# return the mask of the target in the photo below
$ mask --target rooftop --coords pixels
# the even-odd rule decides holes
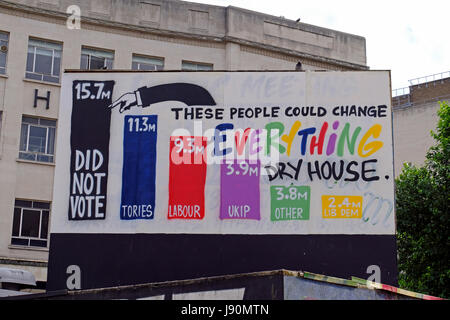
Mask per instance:
[[[77,6],[81,13],[81,28],[89,28],[93,25],[107,27],[104,32],[121,33],[125,31],[151,34],[159,36],[161,40],[177,37],[218,44],[231,42],[250,47],[268,50],[286,55],[334,64],[348,70],[367,70],[366,61],[366,43],[363,37],[270,15],[231,6],[225,7],[174,0],[155,0],[149,1],[127,0],[99,0],[93,1],[71,0],[20,0],[12,1],[0,0],[0,5],[3,13],[17,14],[22,11],[24,17],[41,16],[46,16],[48,21],[54,23],[65,24],[69,14],[65,12],[71,6]]]

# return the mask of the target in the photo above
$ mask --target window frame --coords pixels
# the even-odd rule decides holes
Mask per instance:
[[[199,62],[187,60],[182,60],[181,69],[183,71],[212,71],[214,67],[214,64],[211,63]],[[184,69],[183,66],[184,64],[195,65],[196,67],[196,69]],[[198,66],[210,67],[210,69],[198,69]]]
[[[10,242],[11,246],[17,246],[29,248],[48,248],[50,237],[50,230],[51,208],[51,202],[49,201],[36,200],[22,199],[16,198],[14,203],[13,218],[12,228]],[[25,210],[39,212],[39,226],[37,226],[38,236],[36,237],[32,236],[22,235]],[[18,235],[15,235],[15,221],[16,209],[20,210],[19,214]],[[48,214],[46,223],[47,225],[46,236],[44,239],[42,236],[43,227],[45,218],[44,215],[45,211]],[[26,206],[22,204],[18,204],[19,201],[26,202],[30,202],[31,206]],[[15,241],[26,241],[27,244],[12,243]],[[36,245],[36,242],[45,242],[45,246],[40,245]],[[40,205],[44,204],[46,205],[45,209],[44,207],[35,206],[36,203]],[[31,243],[34,241],[34,244]]]
[[[4,66],[0,66],[0,75],[6,75],[7,69],[8,60],[9,44],[9,38],[10,34],[7,32],[1,31],[0,29],[0,34],[4,34],[5,35],[7,39],[6,40],[2,39],[0,39],[0,41],[5,41],[6,43],[7,51],[3,54],[5,54],[5,64]]]
[[[150,56],[138,54],[133,53],[132,56],[131,69],[137,71],[159,71],[164,70],[165,62],[165,61],[164,57]],[[137,59],[141,59],[158,60],[161,62],[161,66],[153,63],[148,63],[135,61],[136,57]],[[139,68],[141,64],[143,64],[149,66],[153,66],[156,68],[153,70],[142,70]],[[133,69],[133,65],[134,63],[138,63],[138,69]]]
[[[45,163],[55,163],[56,136],[57,120],[53,119],[48,119],[23,115],[21,125],[21,134],[19,144],[19,159],[23,160],[30,161]],[[45,144],[45,148],[44,152],[29,151],[30,139],[30,130],[31,126],[42,128],[46,128]],[[50,128],[54,128],[53,149],[53,153],[48,153],[50,136],[49,132]],[[26,136],[25,150],[22,150],[22,126],[27,125]],[[33,161],[26,158],[21,158],[21,152],[28,155],[32,154],[36,157]],[[48,121],[54,121],[55,124],[54,127],[48,124],[41,124],[41,120]],[[29,118],[36,119],[37,123],[24,122],[24,118]],[[51,161],[38,160],[38,155],[51,158]]]
[[[63,43],[58,42],[50,40],[46,40],[32,37],[29,37],[28,41],[27,54],[27,60],[25,68],[25,78],[32,80],[48,82],[53,83],[60,83],[61,79],[62,54],[63,52]],[[52,50],[51,64],[51,68],[50,73],[44,73],[36,72],[36,63],[37,49],[39,48],[49,51]],[[34,48],[33,51],[32,72],[27,70],[29,61],[28,60],[28,56],[31,45]],[[54,75],[55,64],[56,52],[59,52],[60,56],[59,67],[59,71],[58,75]],[[53,81],[48,79],[44,79],[45,76],[52,78],[57,78],[57,81]],[[40,79],[36,79],[29,76],[29,74],[42,77]],[[61,47],[58,49],[52,48],[51,45]],[[49,46],[44,46],[45,44],[49,44]]]
[[[80,69],[82,70],[103,70],[101,69],[91,69],[91,58],[92,56],[98,58],[104,59],[103,68],[107,67],[107,60],[110,60],[111,64],[111,68],[110,69],[106,68],[105,70],[111,70],[114,68],[115,52],[107,49],[94,48],[90,47],[82,46],[81,50],[80,61]],[[83,55],[87,55],[88,56],[86,69],[81,65],[82,61]],[[105,54],[105,56],[97,55],[93,54],[96,52]],[[107,55],[111,55],[113,57],[107,57]]]

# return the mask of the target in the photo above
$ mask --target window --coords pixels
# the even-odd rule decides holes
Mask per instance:
[[[6,74],[6,69],[7,55],[8,47],[9,37],[7,33],[0,32],[0,74]]]
[[[209,70],[213,70],[213,65],[211,64],[202,63],[194,62],[182,61],[182,70],[191,70],[200,71]]]
[[[46,202],[16,199],[15,201],[12,232],[11,244],[16,245],[36,247],[47,247],[49,230],[48,229],[49,225],[50,203]]]
[[[33,39],[29,38],[26,72],[26,78],[29,79],[59,83],[61,62],[62,46],[61,44]]]
[[[25,116],[23,116],[22,121],[20,144],[19,159],[44,162],[54,162],[54,151],[56,127],[56,120],[50,120]]]
[[[164,60],[163,58],[151,57],[147,57],[143,56],[133,55],[132,62],[132,70],[141,70],[146,71],[159,70],[163,70],[164,64]]]
[[[107,51],[86,48],[82,48],[81,57],[80,69],[85,70],[108,69],[112,69],[113,67],[114,53]]]

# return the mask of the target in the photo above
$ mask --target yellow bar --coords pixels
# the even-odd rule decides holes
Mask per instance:
[[[338,218],[343,219],[359,219],[362,217],[363,203],[363,196],[356,196],[344,195],[340,196],[334,195],[322,195],[322,217],[325,219],[334,219]]]

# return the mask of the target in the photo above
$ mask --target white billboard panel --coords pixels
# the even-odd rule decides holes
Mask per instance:
[[[222,234],[342,234],[395,235],[393,152],[390,86],[389,71],[355,72],[124,72],[66,73],[63,77],[61,102],[58,126],[54,199],[52,210],[52,233],[113,233]]]

